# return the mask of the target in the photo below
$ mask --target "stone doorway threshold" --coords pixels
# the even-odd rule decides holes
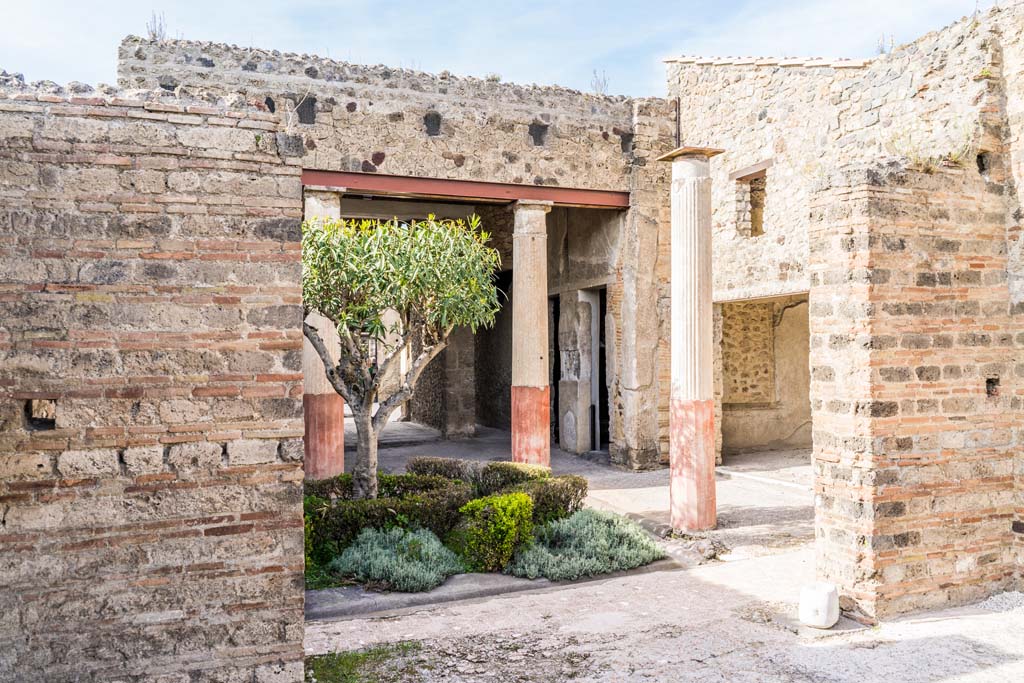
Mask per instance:
[[[376,618],[403,614],[415,608],[426,608],[446,603],[468,601],[527,591],[557,590],[582,584],[615,579],[626,576],[680,570],[684,566],[671,559],[664,559],[640,568],[585,578],[575,581],[554,582],[544,579],[531,580],[495,573],[471,573],[455,575],[434,590],[418,593],[380,592],[370,591],[356,585],[306,591],[305,615],[306,621],[334,621],[355,618],[371,617]]]

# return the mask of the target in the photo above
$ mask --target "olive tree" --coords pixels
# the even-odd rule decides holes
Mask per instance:
[[[340,357],[336,364],[316,328],[305,321],[302,330],[322,360],[329,382],[351,408],[357,431],[357,451],[353,474],[356,497],[377,497],[377,440],[395,409],[413,397],[417,382],[428,363],[443,350],[454,327],[490,327],[500,306],[493,275],[501,262],[497,251],[487,246],[489,235],[481,230],[478,216],[465,221],[438,220],[431,216],[426,220],[410,222],[366,220],[314,220],[303,223],[302,259],[303,263],[302,289],[305,315],[315,311],[335,324],[340,340]],[[403,366],[398,359],[408,352],[410,360],[396,381],[384,386],[383,379]]]

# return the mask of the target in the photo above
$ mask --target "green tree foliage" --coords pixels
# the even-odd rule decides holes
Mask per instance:
[[[436,220],[433,216],[419,222],[322,220],[307,221],[303,226],[303,301],[306,313],[319,312],[336,326],[341,342],[340,359],[336,364],[315,327],[304,322],[304,334],[319,354],[331,385],[351,407],[357,430],[357,455],[353,473],[356,497],[374,498],[377,494],[377,438],[394,410],[414,396],[414,388],[426,365],[443,350],[454,327],[490,327],[500,306],[493,276],[501,262],[497,251],[487,246],[489,235],[481,229],[478,216],[465,221]],[[405,353],[411,358],[396,387],[383,396],[382,381]]]

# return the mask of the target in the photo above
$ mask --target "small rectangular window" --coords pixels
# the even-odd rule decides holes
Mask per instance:
[[[730,174],[730,180],[736,181],[737,217],[737,232],[741,235],[747,237],[757,237],[765,234],[765,211],[767,188],[767,170],[772,166],[772,160],[767,160]]]
[[[766,175],[762,174],[760,177],[749,179],[749,186],[750,237],[760,236],[764,234],[764,209],[766,193]]]

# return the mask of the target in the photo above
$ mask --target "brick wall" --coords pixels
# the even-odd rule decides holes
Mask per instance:
[[[1004,188],[987,182],[975,169],[940,169],[931,175],[891,167],[837,173],[815,201],[812,217],[811,350],[819,573],[842,586],[845,607],[872,619],[906,611],[964,603],[1020,584],[1020,567],[1013,553],[1014,463],[1022,444],[1024,328],[1008,293]]]
[[[0,428],[0,679],[74,681],[232,680],[298,681],[302,670],[301,372],[299,229],[302,212],[299,168],[278,154],[275,116],[205,104],[118,93],[55,95],[19,88],[0,96]],[[56,400],[54,421],[28,420],[25,409],[33,399]]]

